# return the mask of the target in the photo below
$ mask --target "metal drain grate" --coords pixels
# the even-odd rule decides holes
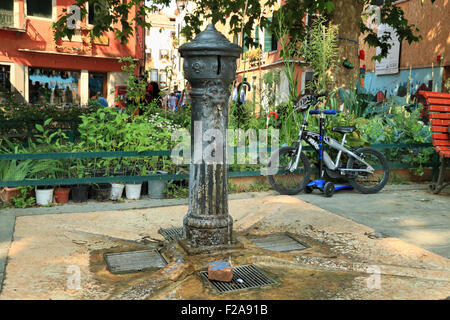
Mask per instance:
[[[161,268],[167,265],[167,263],[165,260],[157,250],[142,250],[140,251],[125,252],[115,253],[111,253],[105,254],[105,258],[108,269],[111,273],[127,273],[143,271],[147,269],[157,268]]]
[[[159,232],[166,240],[171,241],[172,241],[185,238],[184,237],[184,234],[183,227],[171,227],[173,228],[164,229],[160,229]]]
[[[258,268],[252,264],[246,265],[233,267],[233,280],[230,282],[223,282],[211,280],[208,279],[208,271],[203,271],[199,274],[205,279],[220,293],[249,289],[250,289],[276,284],[277,282],[266,275]]]
[[[262,248],[267,250],[271,250],[280,252],[284,252],[298,250],[302,250],[310,247],[300,242],[296,239],[288,234],[275,234],[263,236],[251,236],[247,238],[256,245]]]

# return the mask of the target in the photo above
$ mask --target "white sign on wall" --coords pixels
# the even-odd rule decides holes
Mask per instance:
[[[391,33],[391,39],[387,41],[392,45],[388,53],[388,55],[379,62],[376,62],[375,70],[377,75],[394,74],[399,73],[400,47],[400,42],[396,33],[391,26],[385,24],[381,24],[378,28],[378,37],[382,37],[384,33]],[[377,47],[376,52],[377,56],[381,53],[381,49]]]

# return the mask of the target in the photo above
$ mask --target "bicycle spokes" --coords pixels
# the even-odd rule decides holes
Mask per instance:
[[[363,171],[355,172],[354,176],[356,181],[360,184],[366,186],[371,186],[378,185],[382,181],[384,174],[383,168],[382,164],[380,160],[377,156],[370,154],[364,154],[363,158],[365,162],[376,170],[372,173]],[[354,164],[353,169],[357,169],[366,170],[370,168],[360,161],[356,160]]]

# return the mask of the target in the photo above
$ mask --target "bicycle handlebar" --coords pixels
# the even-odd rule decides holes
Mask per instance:
[[[309,114],[313,115],[316,114],[322,114],[320,113],[327,114],[335,115],[339,112],[336,110],[311,110],[310,109]]]
[[[304,112],[312,106],[317,105],[319,101],[319,98],[328,96],[328,92],[324,92],[324,93],[312,95],[307,95],[292,102],[298,106],[293,110],[300,112],[300,111]]]

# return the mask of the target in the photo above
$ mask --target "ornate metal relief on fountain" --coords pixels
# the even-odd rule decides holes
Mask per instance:
[[[191,85],[192,111],[191,136],[191,153],[189,191],[189,210],[184,219],[184,231],[188,242],[194,247],[203,246],[218,246],[229,245],[232,239],[232,219],[228,213],[228,177],[226,155],[226,131],[228,123],[228,104],[230,93],[230,86],[236,75],[236,61],[242,50],[239,46],[230,42],[211,24],[192,41],[181,46],[179,50],[184,60],[183,68],[185,76]],[[205,158],[213,158],[219,154],[219,161],[206,161]],[[215,132],[222,136],[222,142],[211,132]]]

